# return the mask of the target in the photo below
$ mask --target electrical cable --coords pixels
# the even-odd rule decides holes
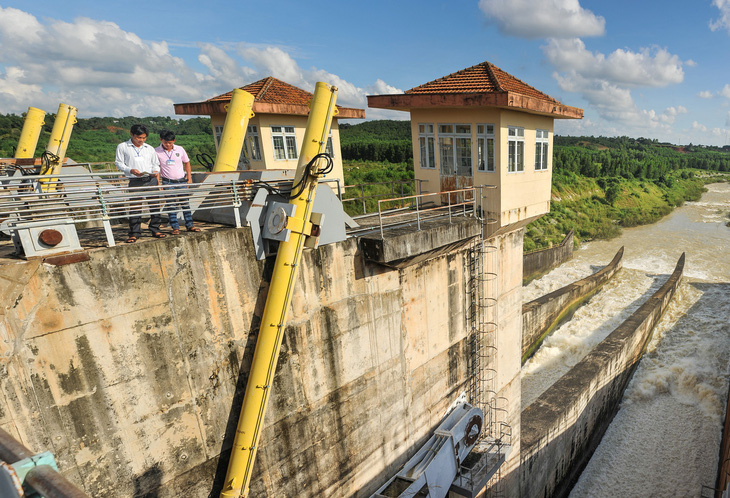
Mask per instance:
[[[313,157],[304,169],[304,173],[297,184],[293,185],[290,194],[290,200],[299,197],[302,193],[305,187],[305,183],[308,176],[319,176],[327,174],[333,170],[334,166],[332,157],[326,153],[319,153]],[[312,168],[319,159],[325,159],[325,166],[313,173]],[[300,190],[294,194],[292,192],[296,191],[296,188]]]

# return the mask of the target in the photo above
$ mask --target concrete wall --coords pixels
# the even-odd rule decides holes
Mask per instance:
[[[522,412],[522,436],[520,476],[520,496],[527,497],[566,496],[584,468],[618,409],[625,388],[651,337],[653,328],[666,308],[680,282],[685,258],[683,254],[668,281],[630,317],[575,366]]]
[[[523,264],[523,285],[528,283],[532,280],[538,278],[564,262],[572,258],[574,233],[572,229],[560,244],[554,247],[525,254]]]
[[[217,456],[230,448],[273,261],[256,262],[249,230],[220,229],[203,233],[89,252],[85,261],[59,266],[37,261],[0,265],[0,356],[2,360],[0,425],[34,451],[52,450],[63,473],[92,496],[206,496],[221,485],[228,459]],[[297,281],[251,486],[251,496],[365,496],[378,487],[424,442],[453,399],[465,388],[468,358],[465,319],[466,249],[460,249],[402,269],[391,269],[364,262],[355,239],[305,252]],[[519,425],[519,306],[510,310],[505,302],[505,325],[499,330],[507,367],[499,380],[499,393],[511,406],[505,418]],[[501,237],[497,264],[517,266],[508,276],[510,305],[521,302],[521,233]],[[519,464],[518,451],[508,463],[513,469]]]
[[[609,264],[594,274],[554,291],[523,305],[522,310],[522,347],[521,356],[523,364],[540,346],[545,338],[556,328],[571,316],[576,309],[596,293],[609,280],[621,269],[621,264],[624,248],[622,247]]]

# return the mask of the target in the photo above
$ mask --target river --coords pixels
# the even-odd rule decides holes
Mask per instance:
[[[686,203],[656,224],[624,230],[621,236],[612,240],[587,243],[574,252],[573,259],[525,287],[525,302],[593,273],[608,263],[621,246],[625,247],[622,270],[587,304],[577,310],[572,320],[556,330],[522,369],[522,407],[526,407],[643,303],[668,278],[682,252],[686,252],[684,277],[625,393],[620,409],[573,490],[571,497],[664,496],[699,496],[703,485],[714,486],[728,386],[730,347],[730,227],[725,226],[730,208],[730,184],[710,184],[699,202]]]

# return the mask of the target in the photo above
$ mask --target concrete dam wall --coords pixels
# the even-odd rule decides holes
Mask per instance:
[[[572,229],[558,246],[553,247],[524,254],[523,259],[523,285],[543,275],[571,258],[573,254],[574,234]]]
[[[625,388],[652,335],[652,331],[671,299],[681,279],[685,258],[684,253],[680,258],[673,273],[658,291],[575,366],[522,412],[522,447],[520,471],[520,495],[526,497],[566,496],[588,461],[618,409]]]
[[[523,364],[540,346],[545,338],[563,322],[571,316],[576,309],[596,293],[609,280],[620,270],[624,250],[622,246],[609,264],[594,274],[570,284],[523,305],[522,310],[523,325],[522,338],[522,353],[521,360]]]
[[[256,261],[250,231],[225,228],[187,236],[92,251],[72,264],[55,265],[37,260],[0,265],[0,356],[3,368],[0,426],[35,451],[52,450],[63,474],[92,496],[204,496],[221,486],[273,263]],[[251,486],[251,496],[366,496],[388,478],[427,437],[466,382],[468,351],[466,338],[464,283],[467,271],[466,250],[461,248],[398,270],[365,262],[355,238],[305,252],[297,280]],[[503,236],[503,247],[521,247],[521,232]]]

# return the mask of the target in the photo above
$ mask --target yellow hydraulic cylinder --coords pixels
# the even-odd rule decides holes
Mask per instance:
[[[240,89],[234,89],[232,95],[231,102],[229,104],[217,155],[213,169],[214,172],[227,171],[234,171],[238,169],[238,164],[244,141],[249,120],[253,115],[252,108],[254,100],[254,96],[248,92]]]
[[[47,146],[45,156],[47,160],[47,164],[43,165],[41,169],[41,174],[45,175],[58,174],[61,169],[63,160],[65,156],[73,127],[76,122],[77,108],[61,103],[58,110]],[[56,178],[47,180],[40,179],[44,191],[54,191]]]
[[[33,158],[46,112],[40,109],[33,107],[29,107],[26,115],[16,151],[15,158]]]
[[[305,239],[305,231],[293,227],[304,227],[309,224],[318,178],[317,164],[308,170],[307,166],[317,154],[324,152],[333,116],[336,112],[335,104],[337,88],[318,81],[316,85],[294,183],[294,187],[290,203],[296,206],[289,224],[292,228],[288,241],[280,242],[252,362],[242,408],[236,432],[223,490],[220,496],[227,498],[247,496],[256,453],[280,348],[295,279]]]

